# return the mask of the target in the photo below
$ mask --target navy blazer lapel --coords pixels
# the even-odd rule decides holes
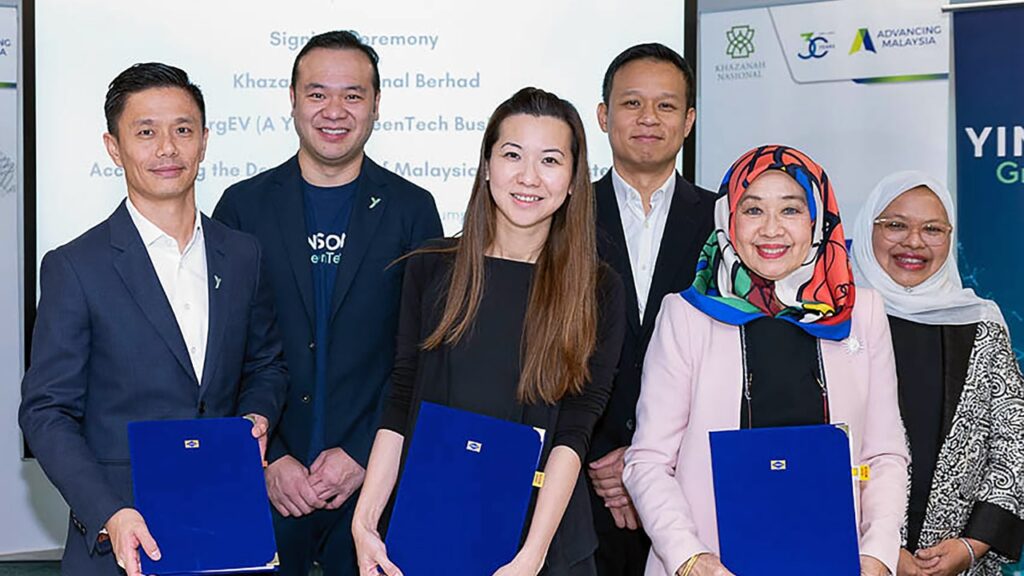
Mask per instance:
[[[333,291],[330,320],[333,321],[354,279],[356,273],[367,250],[372,243],[374,234],[389,204],[388,191],[380,176],[380,168],[367,157],[364,157],[358,188],[354,199],[346,234],[341,263],[338,270]]]
[[[223,250],[223,231],[212,225],[208,217],[202,216],[203,235],[207,259],[208,307],[208,332],[202,380],[201,394],[205,391],[215,375],[219,366],[220,350],[225,331],[229,301],[228,294],[232,285],[223,283],[236,279],[232,275],[227,273],[228,260]]]
[[[148,253],[125,205],[125,200],[108,220],[111,237],[111,245],[118,253],[114,256],[113,265],[143,313],[165,342],[173,355],[184,370],[194,381],[198,383],[184,340],[170,304],[161,285]]]
[[[639,315],[638,299],[622,222],[612,182],[610,170],[605,176],[596,182],[594,186],[597,211],[597,220],[598,246],[608,246],[603,255],[605,260],[620,276],[625,287],[628,324],[635,333],[639,333],[641,325]]]
[[[281,240],[288,258],[310,325],[312,327],[314,316],[312,268],[310,260],[310,252],[307,242],[308,233],[304,211],[303,181],[297,158],[293,157],[287,164],[288,169],[279,172],[274,182],[276,189],[271,192],[276,211]]]
[[[694,242],[703,242],[707,238],[696,238],[698,226],[695,207],[700,202],[700,198],[692,184],[687,181],[677,172],[674,192],[656,262],[643,323],[645,331],[653,329],[657,306],[651,306],[650,298],[660,298],[668,292],[679,274],[686,271],[686,266],[696,267],[696,262],[689,263],[683,262],[684,256],[690,253],[689,246]]]

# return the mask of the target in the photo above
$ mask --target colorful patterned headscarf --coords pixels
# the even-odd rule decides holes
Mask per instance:
[[[855,290],[837,203],[828,176],[820,166],[799,150],[780,145],[767,145],[751,150],[740,157],[724,176],[715,210],[715,229],[702,249],[693,285],[681,295],[695,307],[719,321],[733,325],[741,325],[761,317],[770,316],[792,322],[817,338],[840,341],[849,335],[851,314],[855,299]],[[806,258],[800,267],[783,279],[772,281],[761,278],[742,262],[733,246],[735,209],[743,194],[755,179],[768,170],[782,171],[793,178],[805,192],[813,228],[812,243]]]

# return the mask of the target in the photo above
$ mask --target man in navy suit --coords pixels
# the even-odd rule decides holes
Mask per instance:
[[[679,54],[662,44],[641,44],[626,49],[611,62],[603,79],[602,100],[596,112],[601,129],[608,134],[613,156],[613,170],[595,183],[599,255],[621,275],[627,289],[627,329],[614,386],[605,414],[595,427],[589,454],[588,474],[592,490],[592,506],[599,543],[596,555],[599,576],[643,575],[650,545],[622,482],[623,456],[632,439],[644,357],[664,295],[685,290],[692,282],[699,252],[712,231],[715,195],[688,182],[675,169],[677,157],[695,121],[695,88],[693,70]]]
[[[262,444],[278,418],[286,394],[287,376],[257,240],[202,216],[196,208],[194,183],[205,152],[207,134],[202,94],[181,69],[151,62],[126,69],[110,85],[105,104],[108,131],[103,140],[113,161],[124,170],[128,196],[107,220],[44,257],[40,273],[41,296],[33,336],[31,362],[23,381],[19,421],[29,447],[72,510],[61,573],[76,576],[115,576],[119,565],[131,576],[140,574],[139,546],[155,561],[161,554],[142,517],[132,506],[127,424],[132,421],[244,415],[253,422],[253,434]]]
[[[377,165],[365,155],[364,148],[378,116],[380,84],[376,52],[352,33],[337,31],[314,36],[298,54],[293,65],[290,93],[294,123],[299,137],[299,153],[280,166],[230,187],[219,202],[213,217],[258,237],[263,245],[283,338],[291,381],[285,411],[268,449],[267,488],[273,506],[282,575],[306,575],[315,560],[328,576],[357,574],[351,531],[352,513],[376,429],[383,391],[392,369],[403,264],[395,260],[424,241],[444,234],[431,194]]]

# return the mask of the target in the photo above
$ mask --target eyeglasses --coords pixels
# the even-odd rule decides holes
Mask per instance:
[[[896,218],[879,217],[874,220],[874,225],[880,226],[884,238],[890,242],[897,243],[904,241],[912,231],[917,231],[922,241],[929,246],[940,246],[947,241],[953,229],[950,224],[939,222],[927,222],[923,224],[913,225],[903,220]]]

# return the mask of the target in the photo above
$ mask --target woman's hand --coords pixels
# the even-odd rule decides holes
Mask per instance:
[[[544,563],[543,558],[533,554],[524,548],[514,557],[512,561],[498,569],[493,576],[536,576],[540,571]]]
[[[899,554],[897,569],[897,576],[924,576],[924,572],[920,568],[915,557],[907,550],[901,547]]]
[[[890,572],[888,568],[879,560],[871,556],[861,555],[861,576],[889,576]]]
[[[388,558],[385,546],[376,529],[383,510],[397,481],[398,472],[404,440],[403,436],[390,430],[382,429],[377,432],[366,469],[366,473],[362,491],[356,504],[351,528],[357,556],[357,562],[360,576],[378,576],[381,572],[387,576],[401,576],[401,571]]]
[[[698,559],[690,571],[689,576],[736,576],[723,566],[719,557],[709,553],[705,553],[700,555]]]
[[[379,576],[381,572],[387,576],[402,576],[402,572],[390,560],[387,555],[385,546],[376,530],[367,527],[357,520],[353,522],[352,531],[357,557],[357,562],[360,576]]]
[[[954,576],[961,573],[970,567],[970,555],[963,540],[955,538],[944,540],[932,547],[919,550],[916,555],[917,565],[922,569],[922,573],[931,576]],[[972,545],[976,558],[980,559],[983,554],[988,551],[988,547],[975,540],[965,539]]]

